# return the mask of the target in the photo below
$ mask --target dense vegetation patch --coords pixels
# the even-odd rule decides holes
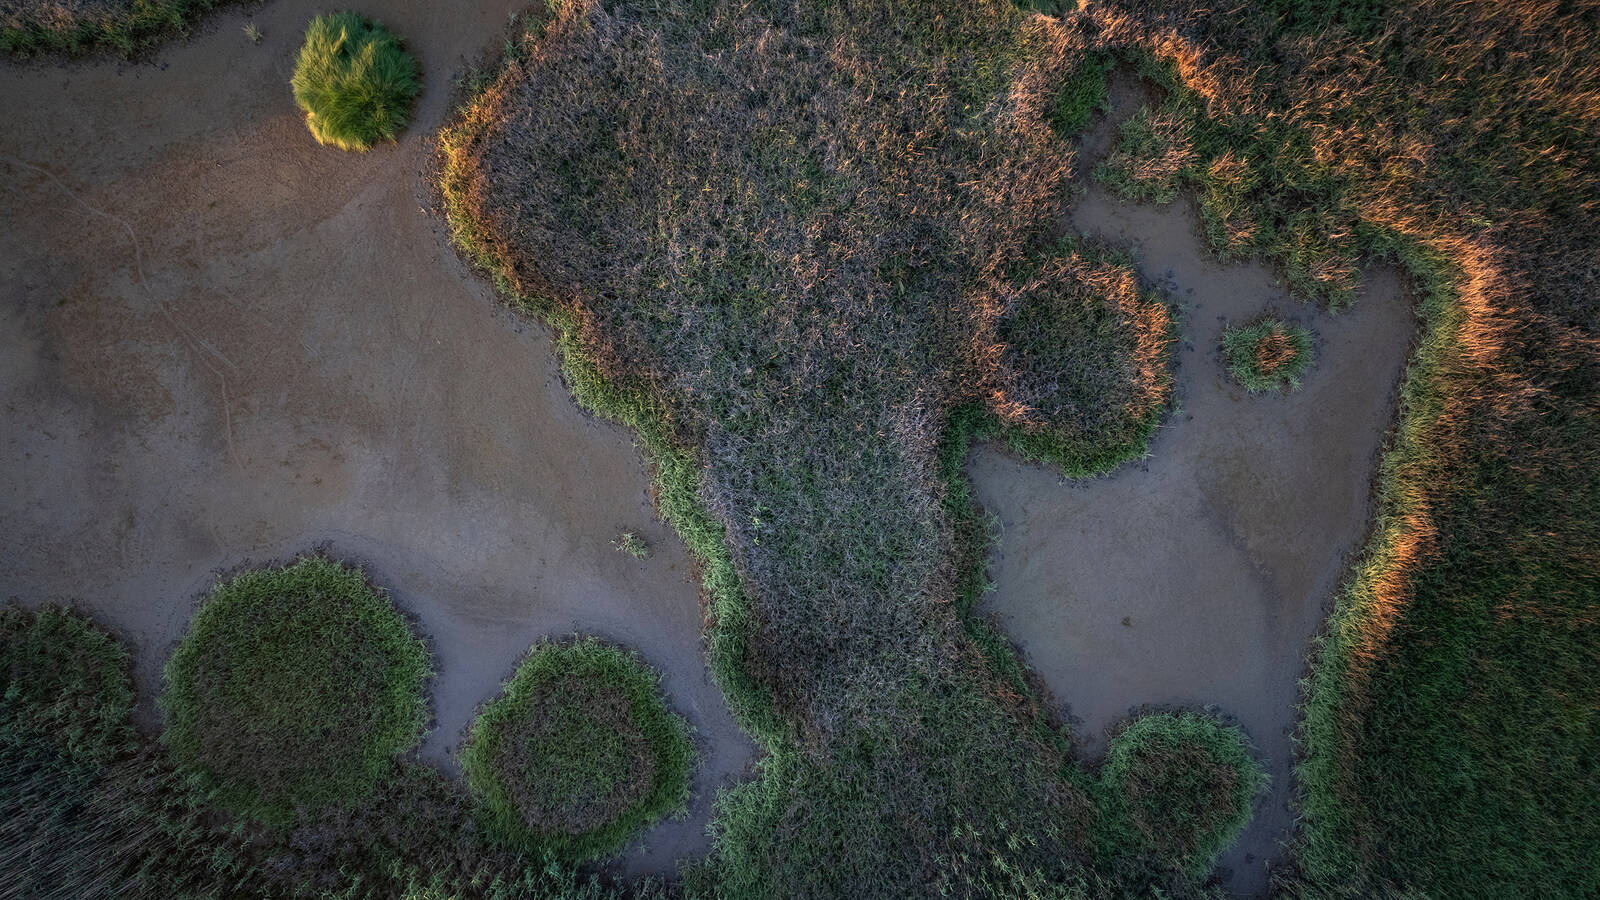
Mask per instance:
[[[286,567],[249,571],[215,586],[166,668],[166,688],[159,701],[167,721],[163,738],[176,760],[210,790],[219,804],[272,823],[288,823],[297,810],[349,804],[372,791],[392,770],[394,757],[416,744],[428,719],[422,685],[430,673],[427,649],[385,596],[369,584],[361,571],[320,556],[308,556]]]
[[[412,103],[422,88],[416,59],[404,49],[398,38],[377,23],[350,11],[315,17],[308,26],[291,81],[295,102],[306,115],[307,126],[318,142],[345,150],[365,151],[380,141],[393,140],[410,119]]]
[[[1596,369],[1596,69],[1581,62],[1597,30],[1593,13],[1550,1],[1509,16],[1489,5],[1288,3],[1203,13],[1176,1],[1091,5],[1061,19],[1064,34],[988,7],[922,10],[945,19],[937,38],[918,41],[919,13],[854,7],[851,19],[777,4],[747,17],[716,9],[690,23],[620,5],[574,5],[445,135],[444,193],[458,239],[529,309],[556,323],[579,397],[641,429],[662,466],[664,509],[708,563],[714,667],[734,706],[776,749],[761,780],[729,796],[718,824],[722,882],[746,890],[858,894],[945,877],[955,893],[1083,882],[1054,860],[1073,859],[1082,791],[1049,787],[979,695],[1027,697],[1001,641],[978,637],[981,665],[937,621],[941,560],[965,567],[981,534],[949,478],[935,507],[919,501],[926,447],[964,449],[965,440],[933,440],[941,421],[967,438],[999,433],[1002,408],[942,386],[991,384],[1000,341],[930,341],[970,315],[966,247],[992,248],[1013,273],[1022,255],[1003,242],[963,244],[981,234],[1039,235],[1034,172],[1065,180],[1046,154],[1017,169],[991,137],[1020,122],[1079,119],[1070,84],[1090,52],[1133,61],[1166,95],[1130,123],[1099,176],[1131,196],[1160,202],[1193,188],[1209,240],[1225,256],[1263,255],[1280,266],[1292,293],[1338,306],[1353,297],[1362,256],[1402,262],[1422,290],[1429,331],[1404,393],[1405,428],[1384,467],[1382,524],[1368,563],[1338,609],[1313,682],[1307,721],[1305,890],[1418,890],[1462,897],[1559,886],[1581,896],[1596,884],[1595,729],[1595,547]],[[682,94],[709,111],[690,135],[674,132],[652,99]],[[1011,184],[1012,229],[996,229],[979,198],[990,184]],[[1015,36],[1033,28],[1051,61],[1032,69]],[[1063,833],[1027,816],[1025,797],[1044,797]],[[939,781],[912,761],[939,757],[956,781]],[[907,191],[898,179],[914,160],[924,178]],[[1019,837],[1009,848],[992,839],[1002,821]],[[1015,74],[1007,103],[983,103]],[[887,100],[872,84],[907,86]]]
[[[557,326],[566,374],[580,401],[637,429],[659,468],[662,513],[704,560],[712,669],[741,722],[769,747],[758,778],[721,798],[714,859],[694,876],[731,896],[896,896],[928,884],[955,894],[1025,891],[1052,884],[1087,884],[1094,809],[1059,731],[1049,726],[1004,642],[963,615],[987,541],[953,498],[943,449],[991,434],[1085,474],[1141,454],[1170,389],[1165,370],[1170,338],[1166,307],[1139,288],[1129,266],[1057,242],[1070,187],[1071,150],[1054,128],[1060,89],[1086,50],[1081,34],[999,3],[705,6],[692,10],[651,4],[575,2],[516,44],[506,66],[441,136],[441,185],[455,238],[524,308]],[[1071,354],[1048,341],[1052,329],[1078,343]]]
[[[1183,184],[1182,177],[1190,172],[1196,158],[1192,134],[1192,120],[1172,103],[1156,108],[1142,107],[1121,124],[1118,140],[1108,158],[1096,168],[1095,177],[1128,198],[1144,202],[1167,203],[1176,198]]]
[[[220,882],[211,871],[195,871],[190,864],[199,852],[215,852],[218,861],[227,859],[224,845],[204,841],[205,827],[184,800],[183,782],[133,729],[131,717],[135,699],[126,650],[78,614],[54,606],[28,611],[10,605],[0,608],[0,895],[45,898],[99,896],[172,896],[189,890],[200,896]]]
[[[1254,802],[1268,781],[1263,769],[1250,756],[1247,740],[1237,728],[1227,727],[1193,713],[1157,713],[1137,718],[1111,739],[1095,790],[1102,814],[1102,839],[1119,848],[1135,847],[1160,860],[1173,860],[1196,876],[1203,876],[1249,821]]]
[[[55,52],[75,53],[104,50],[130,54],[184,28],[202,12],[216,5],[216,0],[11,0],[0,6],[0,51],[25,55]]]
[[[94,627],[84,618],[60,607],[46,607],[30,612],[10,604],[0,608],[0,720],[8,731],[25,729],[36,733],[70,755],[96,759],[110,758],[134,738],[128,721],[135,701],[126,652],[108,635]]]
[[[510,852],[494,845],[477,825],[473,804],[459,783],[407,761],[377,791],[350,804],[305,811],[286,830],[245,828],[172,765],[165,751],[132,729],[132,691],[126,650],[79,615],[51,608],[28,612],[9,606],[0,608],[0,792],[0,895],[32,898],[325,897],[355,900],[403,897],[431,900],[615,900],[620,892],[545,858]],[[659,896],[655,887],[643,884],[628,895],[646,899]]]
[[[1264,317],[1242,325],[1229,325],[1223,330],[1222,351],[1229,372],[1238,382],[1253,393],[1298,387],[1301,376],[1312,360],[1313,348],[1312,335],[1307,328],[1290,325],[1272,317]]]
[[[693,752],[686,722],[665,707],[656,676],[633,655],[590,638],[567,644],[543,643],[531,650],[497,699],[487,705],[474,723],[469,740],[461,751],[461,767],[493,826],[507,842],[551,850],[572,859],[588,859],[612,854],[641,829],[687,804]]]

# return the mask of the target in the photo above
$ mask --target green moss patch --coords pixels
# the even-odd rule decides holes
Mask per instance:
[[[1308,329],[1287,324],[1278,319],[1262,318],[1245,325],[1225,327],[1222,342],[1224,358],[1230,374],[1251,392],[1264,392],[1299,387],[1301,377],[1313,359],[1313,337]]]
[[[291,82],[296,103],[305,114],[309,130],[320,143],[346,150],[365,151],[380,141],[393,140],[409,121],[413,101],[422,88],[416,59],[404,50],[399,39],[375,22],[353,13],[344,12],[315,18],[309,24]]]
[[[428,719],[422,682],[431,674],[427,650],[383,594],[371,586],[359,570],[313,555],[286,567],[249,571],[217,586],[194,619],[188,632],[166,668],[166,688],[159,701],[168,724],[164,739],[180,766],[192,772],[225,807],[270,822],[286,822],[296,809],[347,804],[369,793],[390,772],[393,758],[416,744]]]
[[[590,859],[616,852],[635,832],[686,805],[693,751],[686,722],[668,710],[659,693],[658,678],[632,654],[590,638],[567,644],[541,643],[529,653],[503,691],[480,715],[461,754],[461,766],[491,825],[507,842],[548,849],[572,859]]]
[[[1267,776],[1250,755],[1248,742],[1240,730],[1191,713],[1158,713],[1138,718],[1112,739],[1096,786],[1104,841],[1114,852],[1141,851],[1159,860],[1175,861],[1193,876],[1202,876],[1248,823],[1256,796],[1266,787]]]

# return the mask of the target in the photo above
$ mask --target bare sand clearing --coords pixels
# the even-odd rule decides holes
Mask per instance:
[[[675,859],[703,855],[713,790],[744,773],[756,749],[737,729],[704,666],[698,593],[683,544],[652,515],[641,458],[623,429],[594,421],[576,408],[560,381],[546,334],[499,309],[486,287],[455,258],[429,206],[424,143],[449,110],[451,80],[500,40],[512,2],[436,5],[378,1],[362,7],[410,42],[427,78],[415,121],[398,143],[361,157],[315,146],[293,104],[287,84],[304,23],[324,6],[286,0],[250,12],[266,36],[258,47],[242,36],[243,12],[208,17],[195,40],[163,48],[148,65],[113,62],[0,66],[0,369],[0,599],[73,602],[121,634],[134,651],[147,724],[165,660],[216,573],[326,545],[334,555],[362,561],[421,627],[435,649],[434,726],[422,756],[446,766],[476,705],[490,698],[536,638],[590,632],[634,646],[663,676],[670,704],[694,725],[702,762],[689,818],[653,828],[623,854],[623,873],[671,873]],[[622,530],[639,531],[656,552],[640,563],[609,546]]]
[[[1106,730],[1143,705],[1210,706],[1245,727],[1274,781],[1247,831],[1222,861],[1226,888],[1239,896],[1262,893],[1268,868],[1293,834],[1292,732],[1309,643],[1369,525],[1369,488],[1394,410],[1394,396],[1416,322],[1402,283],[1391,270],[1373,269],[1352,309],[1332,315],[1287,297],[1271,270],[1259,265],[1219,264],[1204,247],[1190,200],[1159,207],[1128,204],[1093,185],[1074,209],[1070,228],[1134,250],[1141,273],[1162,285],[1181,309],[1175,411],[1156,434],[1149,459],[1088,482],[1065,483],[1056,471],[985,448],[969,465],[983,506],[999,517],[1003,531],[991,574],[997,587],[982,606],[1017,643],[1070,716],[1077,741],[1091,760],[1103,749]],[[1223,324],[1252,318],[1264,310],[1309,327],[1316,333],[1316,361],[1297,392],[1252,396],[1227,377],[1219,347]],[[1113,109],[1085,140],[1085,156],[1094,159],[1109,145],[1114,126],[1145,99],[1136,84],[1121,77],[1114,82]]]

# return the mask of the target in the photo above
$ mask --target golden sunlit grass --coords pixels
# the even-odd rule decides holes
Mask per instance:
[[[1600,891],[1600,771],[1594,768],[1600,705],[1600,538],[1594,522],[1600,498],[1600,305],[1595,287],[1600,210],[1600,68],[1592,63],[1600,26],[1593,10],[1546,0],[1503,6],[1479,3],[1307,4],[1287,0],[1260,14],[1247,7],[1202,15],[1174,3],[1097,4],[1088,13],[1107,42],[1132,54],[1169,92],[1165,104],[1192,109],[1198,160],[1180,176],[1197,190],[1208,234],[1221,251],[1276,259],[1295,290],[1337,304],[1351,295],[1360,257],[1395,260],[1412,274],[1427,328],[1402,393],[1402,427],[1382,465],[1378,532],[1336,607],[1311,680],[1303,729],[1301,892],[1377,895],[1398,891],[1450,897],[1588,896]]]

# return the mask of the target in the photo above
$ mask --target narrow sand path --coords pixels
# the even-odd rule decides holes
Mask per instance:
[[[0,65],[0,307],[0,600],[71,602],[95,615],[132,645],[148,725],[163,663],[215,574],[324,545],[335,555],[362,561],[419,625],[435,649],[434,728],[421,753],[447,769],[463,729],[535,639],[587,631],[634,646],[663,676],[670,703],[695,726],[702,764],[689,817],[653,828],[622,855],[620,872],[670,874],[677,858],[702,856],[713,791],[744,773],[756,749],[737,729],[704,667],[698,594],[684,546],[652,515],[641,458],[623,431],[579,412],[561,384],[546,333],[513,320],[453,255],[430,205],[424,171],[425,140],[447,114],[452,80],[500,40],[514,2],[432,5],[379,0],[362,7],[404,37],[420,58],[427,84],[413,124],[398,142],[361,157],[317,147],[306,132],[286,86],[303,26],[323,5],[286,0],[208,17],[193,40],[164,47],[151,62]],[[656,552],[641,563],[609,546],[622,530],[639,531]],[[251,19],[267,37],[255,47],[240,32]]]
[[[1245,727],[1274,780],[1240,842],[1221,860],[1226,888],[1240,896],[1258,895],[1293,828],[1292,736],[1308,644],[1369,525],[1369,492],[1382,442],[1393,417],[1394,396],[1416,322],[1402,284],[1390,270],[1370,270],[1353,309],[1332,315],[1287,297],[1273,272],[1264,266],[1221,264],[1204,247],[1191,200],[1155,207],[1124,203],[1092,184],[1074,209],[1070,228],[1134,250],[1143,276],[1161,283],[1180,308],[1176,409],[1156,435],[1148,459],[1097,479],[1069,484],[1048,467],[1026,464],[988,447],[975,454],[970,466],[982,505],[1000,518],[1003,536],[991,569],[996,588],[983,607],[1015,641],[1071,717],[1076,737],[1091,760],[1103,750],[1105,731],[1142,705],[1211,706]],[[1286,395],[1250,395],[1227,378],[1218,347],[1224,323],[1246,320],[1266,310],[1308,326],[1317,334],[1317,361],[1299,390]],[[1114,82],[1113,109],[1085,139],[1084,156],[1096,160],[1111,141],[1114,125],[1145,100],[1137,84],[1123,78]]]

